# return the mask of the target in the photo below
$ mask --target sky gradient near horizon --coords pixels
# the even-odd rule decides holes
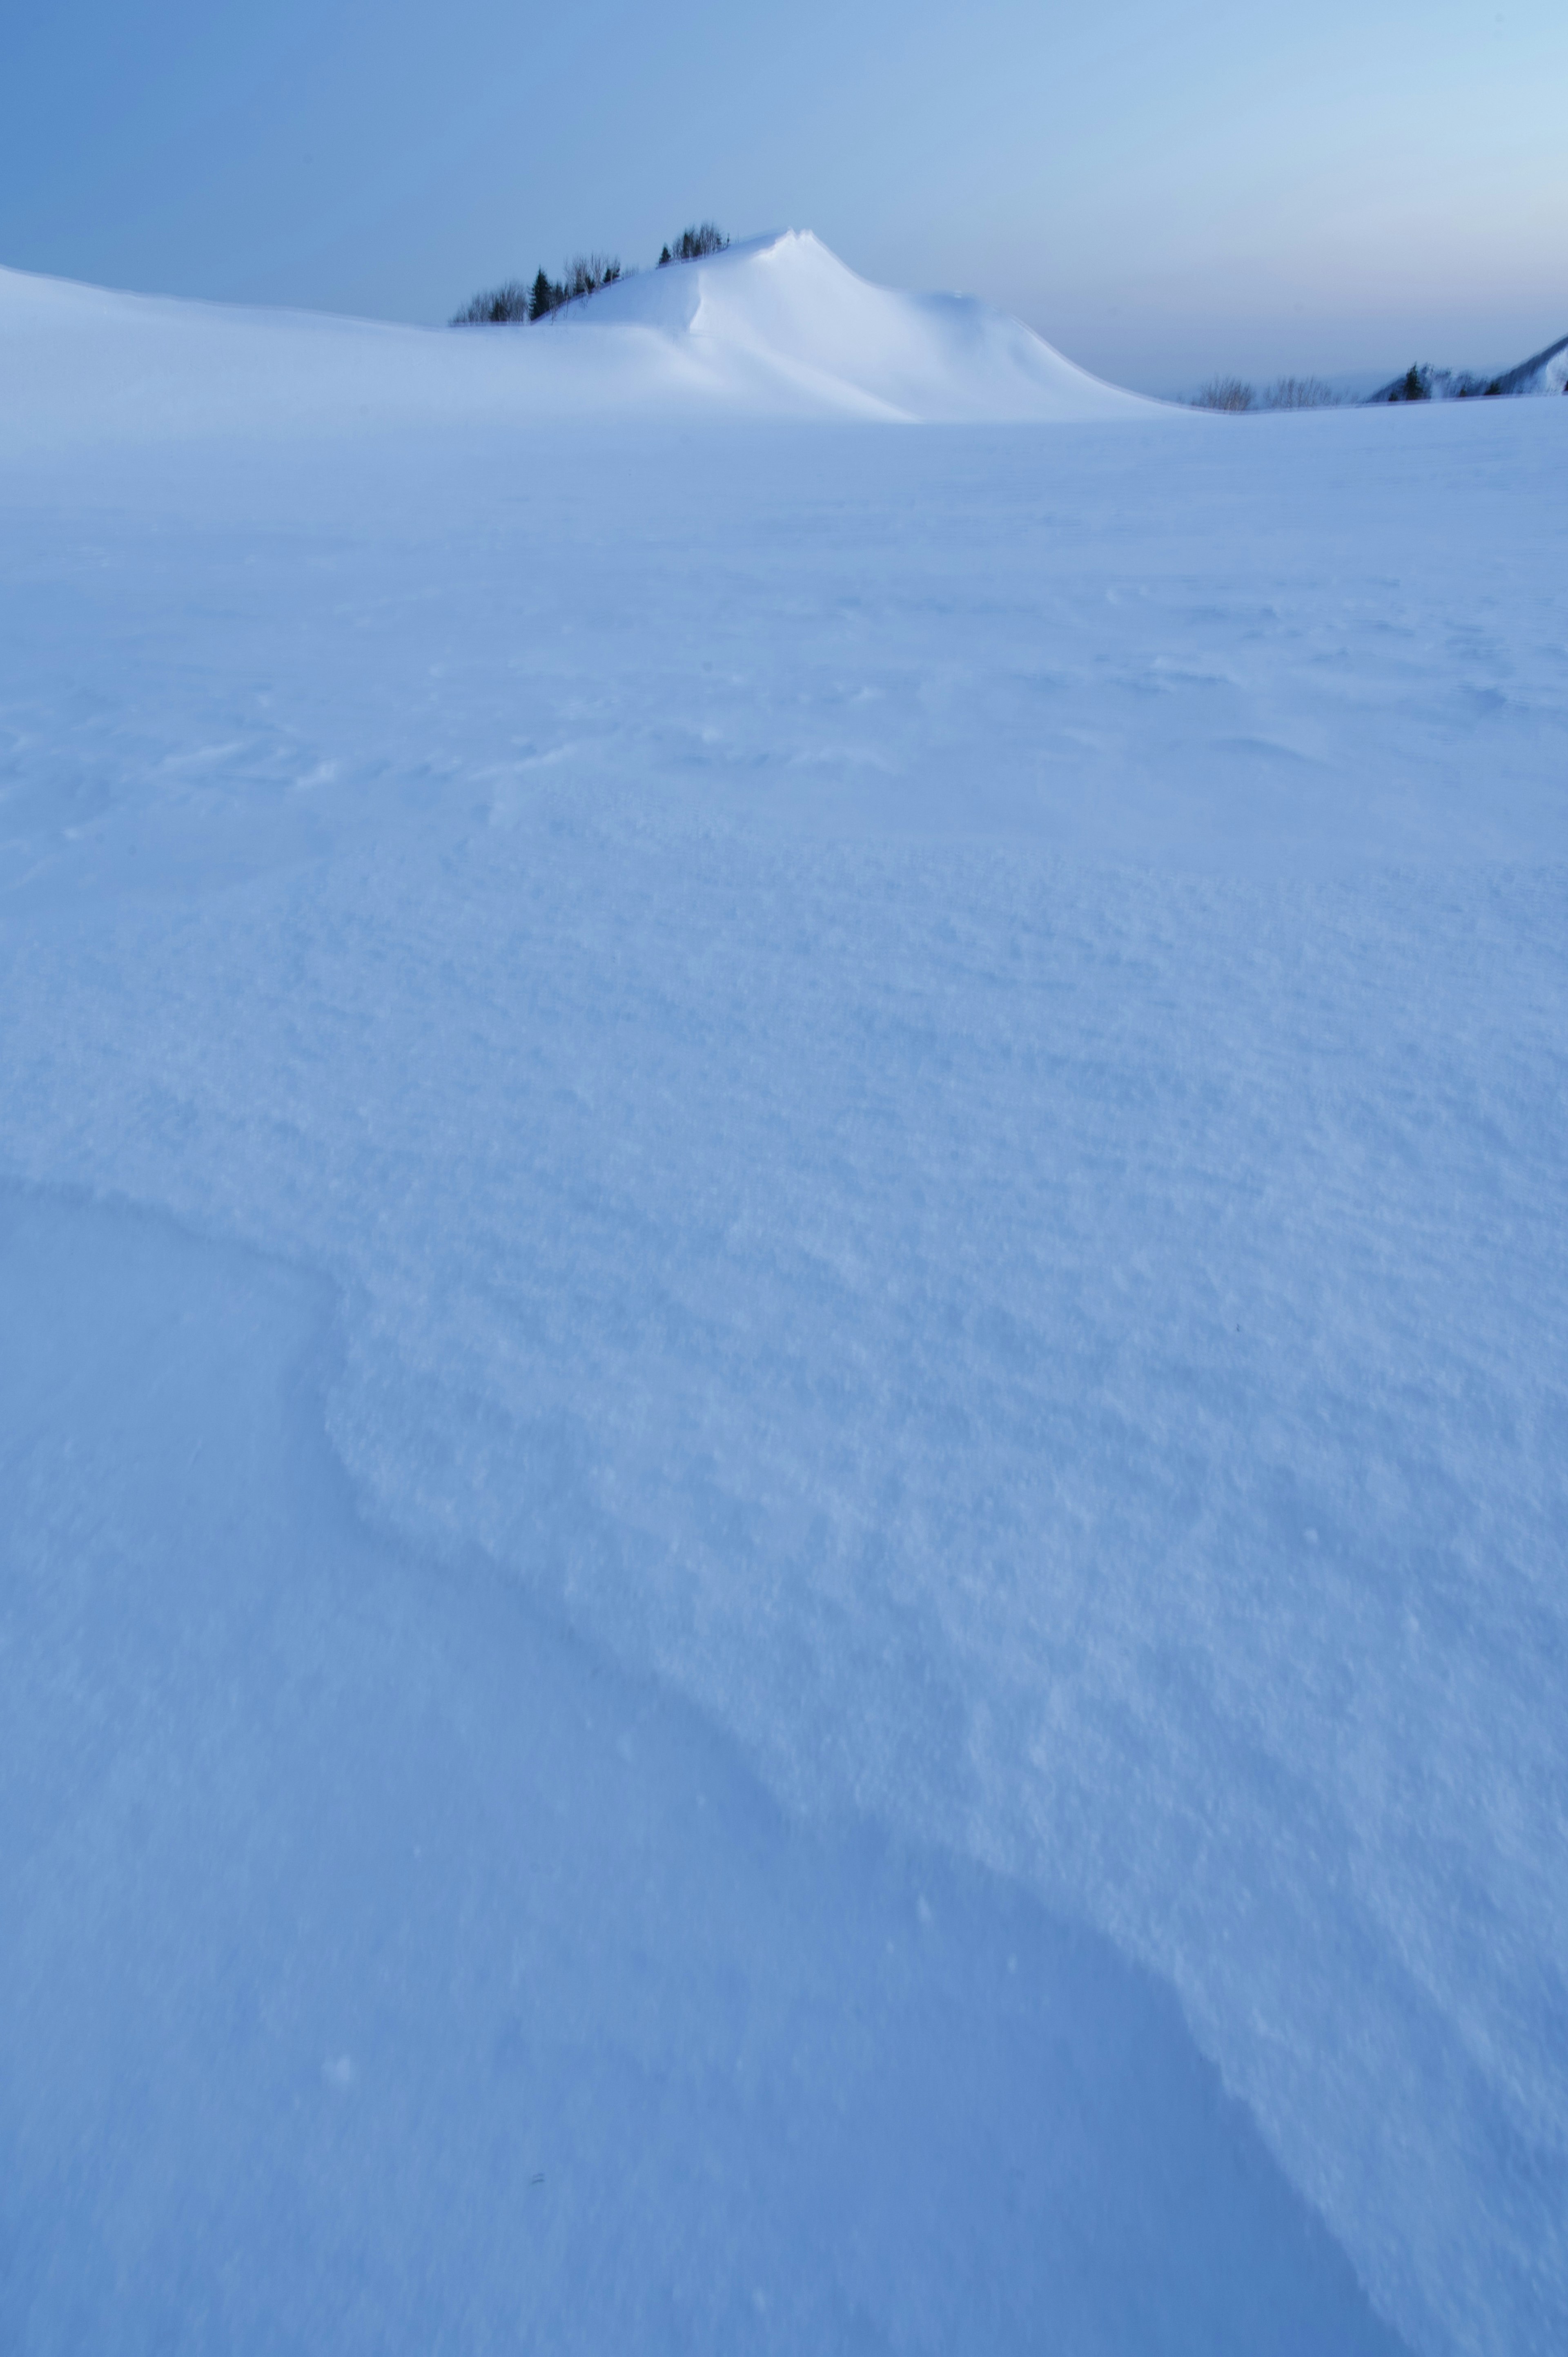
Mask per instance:
[[[128,10],[102,0],[22,0],[0,89],[0,264],[114,285],[437,322],[478,286],[595,248],[646,264],[684,222],[710,215],[737,236],[787,225],[811,228],[852,266],[886,284],[972,290],[1019,314],[1079,362],[1141,389],[1180,392],[1210,372],[1391,371],[1417,357],[1461,366],[1505,366],[1568,330],[1568,173],[1561,123],[1568,80],[1568,11],[1556,0],[1465,6],[1453,0],[1334,0],[1288,14],[1231,0],[1110,0],[1101,10],[985,0],[961,14],[924,0],[730,9],[694,0],[650,13],[590,0],[567,16],[494,0],[279,0],[263,15],[165,0]]]

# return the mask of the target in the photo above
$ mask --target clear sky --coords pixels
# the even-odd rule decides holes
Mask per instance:
[[[1211,371],[1389,371],[1417,357],[1476,367],[1508,363],[1568,330],[1568,0],[1324,0],[1287,8],[1230,0],[797,0],[789,6],[588,0],[549,11],[489,0],[278,0],[240,8],[195,0],[7,0],[0,61],[0,262],[105,284],[438,321],[477,287],[594,247],[644,263],[686,221],[711,215],[733,233],[810,226],[857,270],[890,284],[973,290],[1020,314],[1077,360],[1142,388],[1177,391]]]

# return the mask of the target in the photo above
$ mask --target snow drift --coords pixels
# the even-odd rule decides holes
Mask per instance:
[[[602,414],[735,414],[907,420],[1105,420],[1150,414],[1157,405],[1093,379],[1019,323],[969,297],[897,294],[860,280],[810,234],[787,232],[619,282],[532,327],[433,330],[123,294],[0,270],[0,329],[7,361],[0,384],[0,431],[32,443],[78,436],[209,438],[231,431],[285,435],[305,428],[362,432],[402,420],[542,422]]]
[[[902,294],[871,285],[852,272],[811,233],[790,231],[746,242],[702,259],[631,275],[551,316],[556,329],[640,327],[678,345],[733,397],[766,405],[925,421],[1095,419],[1146,414],[1156,405],[1097,380],[1068,361],[1026,326],[971,296]]]

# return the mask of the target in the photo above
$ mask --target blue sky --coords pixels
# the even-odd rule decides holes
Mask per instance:
[[[1326,0],[1289,10],[1218,0],[1107,0],[1097,8],[994,1],[731,7],[590,1],[567,14],[486,0],[279,0],[263,13],[173,0],[11,0],[0,89],[0,259],[13,265],[140,288],[438,321],[478,285],[595,247],[644,262],[685,221],[710,214],[736,235],[784,225],[811,227],[854,266],[890,284],[963,287],[1015,309],[1080,361],[1137,385],[1173,391],[1212,371],[1391,370],[1416,357],[1491,366],[1568,331],[1568,9],[1561,0],[1459,6],[1451,0]]]

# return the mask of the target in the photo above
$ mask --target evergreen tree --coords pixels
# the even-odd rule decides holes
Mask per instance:
[[[675,245],[671,260],[682,262],[698,258],[725,250],[730,242],[728,239],[711,221],[685,228]]]

